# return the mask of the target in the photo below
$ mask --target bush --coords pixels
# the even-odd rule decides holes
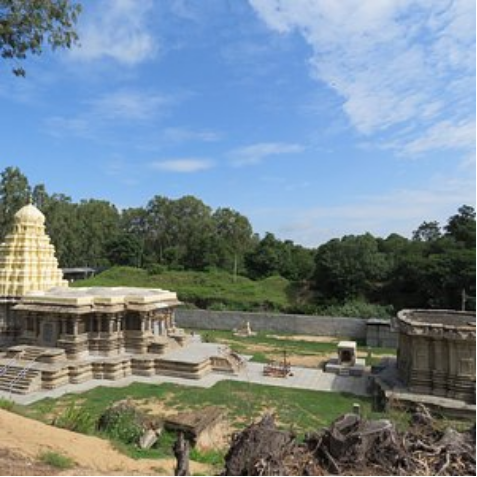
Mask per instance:
[[[8,399],[4,398],[0,398],[0,409],[3,409],[7,411],[12,411],[12,410],[14,406],[14,402]]]
[[[44,463],[56,468],[64,470],[69,469],[75,466],[74,460],[67,456],[54,452],[50,451],[46,451],[39,455],[39,460]]]
[[[371,318],[389,318],[393,316],[394,310],[391,305],[387,305],[387,306],[369,303],[364,301],[355,300],[339,304],[331,305],[320,307],[316,310],[318,315],[329,316],[357,317],[366,319]]]
[[[137,444],[146,427],[145,417],[133,406],[126,401],[122,401],[106,409],[99,419],[97,425],[97,429],[105,433],[111,438],[119,441],[125,444]]]
[[[53,425],[65,429],[75,432],[87,434],[92,432],[94,429],[94,418],[88,411],[78,406],[77,407],[74,402],[53,420]]]
[[[166,266],[158,264],[153,264],[149,266],[148,265],[147,271],[148,275],[160,275],[164,273],[168,270]]]

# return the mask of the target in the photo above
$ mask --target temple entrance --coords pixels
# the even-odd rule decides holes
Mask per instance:
[[[58,338],[58,332],[57,323],[49,321],[46,321],[41,324],[41,335],[40,337],[41,345],[51,347],[56,347],[57,342]]]
[[[349,350],[341,350],[340,353],[340,359],[341,363],[345,364],[352,363],[353,359],[353,353]]]

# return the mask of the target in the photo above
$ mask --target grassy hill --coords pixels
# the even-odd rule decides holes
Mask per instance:
[[[165,271],[159,274],[152,274],[145,270],[128,267],[114,267],[90,279],[75,282],[72,286],[130,286],[168,289],[177,292],[179,299],[188,305],[206,309],[224,310],[259,311],[286,311],[295,304],[296,287],[289,281],[281,277],[275,276],[259,281],[254,281],[244,277],[237,277],[235,282],[231,274],[221,271],[202,272],[184,271]]]

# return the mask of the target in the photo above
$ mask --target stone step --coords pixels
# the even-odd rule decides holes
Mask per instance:
[[[20,394],[26,394],[41,387],[41,374],[39,371],[30,369],[26,370],[20,367],[12,367],[7,370],[7,372],[0,376],[0,390]]]

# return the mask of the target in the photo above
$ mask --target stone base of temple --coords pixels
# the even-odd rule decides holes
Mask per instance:
[[[444,380],[440,379],[435,387],[425,379],[418,380],[418,385],[408,386],[400,379],[396,365],[396,360],[388,358],[379,371],[371,377],[370,390],[377,411],[383,411],[393,407],[402,408],[412,408],[419,404],[424,404],[438,413],[450,417],[460,418],[475,417],[476,407],[475,402],[475,381],[463,380],[459,383],[461,387],[454,381]]]
[[[0,354],[0,391],[18,394],[27,394],[42,390],[51,390],[70,384],[78,384],[91,380],[119,380],[132,375],[149,377],[156,375],[172,376],[191,379],[200,379],[212,371],[236,374],[244,362],[226,347],[203,343],[193,343],[180,348],[175,338],[167,338],[171,343],[159,340],[154,343],[153,349],[167,351],[165,354],[148,352],[139,354],[119,353],[114,356],[108,356],[109,350],[103,350],[105,355],[99,356],[85,349],[82,353],[71,354],[68,348],[46,348],[37,346],[21,345],[11,347],[4,353]],[[181,341],[187,344],[187,339]]]

